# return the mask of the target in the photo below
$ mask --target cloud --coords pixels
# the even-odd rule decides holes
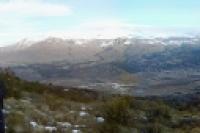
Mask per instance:
[[[71,26],[72,27],[66,29],[64,28],[59,30],[57,29],[40,30],[40,28],[34,28],[34,25],[26,23],[19,21],[14,23],[11,28],[6,28],[4,33],[0,32],[0,38],[2,38],[1,43],[1,45],[5,44],[14,43],[19,40],[24,38],[28,38],[30,40],[40,40],[52,36],[50,37],[69,38],[80,39],[80,38],[84,39],[99,38],[105,38],[103,39],[110,38],[115,38],[119,37],[126,36],[132,33],[137,26],[132,24],[121,21],[114,19],[113,21],[112,19],[106,20],[108,19],[102,20],[98,20],[94,19],[96,20],[86,20],[77,25]],[[11,29],[10,30],[10,31],[7,30]]]
[[[74,27],[69,30],[65,32],[53,32],[55,33],[51,36],[56,35],[60,35],[58,36],[66,35],[66,37],[77,38],[114,38],[128,36],[141,36],[145,37],[156,36],[168,36],[177,34],[177,30],[173,28],[169,29],[167,28],[159,27],[148,25],[142,25],[136,24],[132,22],[129,22],[116,19],[105,19],[103,20],[87,20],[74,28]]]
[[[133,32],[136,26],[136,25],[125,22],[115,19],[106,19],[104,20],[88,20],[84,22],[83,22],[78,26],[77,26],[74,28],[70,29],[70,31],[71,35],[76,36],[78,36],[86,38],[114,38],[122,36],[125,36]]]
[[[190,28],[180,28],[180,29],[176,27],[159,27],[147,25],[141,25],[135,24],[131,22],[128,22],[115,19],[105,19],[99,20],[96,19],[92,20],[86,20],[76,25],[65,28],[61,29],[54,29],[50,28],[47,30],[41,30],[39,26],[39,28],[34,28],[34,24],[33,26],[32,23],[23,23],[25,22],[19,20],[14,23],[10,29],[9,28],[5,28],[6,32],[0,31],[0,36],[1,40],[0,45],[1,46],[9,44],[14,43],[22,39],[26,38],[30,40],[35,40],[35,41],[43,39],[49,37],[57,37],[67,39],[65,38],[76,39],[80,39],[103,38],[105,39],[129,36],[131,35],[133,37],[137,36],[142,37],[162,37],[177,36],[181,36],[186,35],[183,33],[188,33],[188,31],[195,31]],[[0,20],[0,24],[1,26],[1,22]],[[10,25],[12,24],[7,24]]]
[[[72,14],[72,11],[69,5],[61,3],[52,3],[46,0],[0,0],[0,18],[1,16],[0,23],[0,47],[3,46],[13,43],[23,38],[31,38],[29,39],[35,38],[39,38],[40,33],[44,33],[48,31],[42,31],[43,26],[38,26],[38,23],[47,23],[45,24],[48,28],[48,21],[51,20],[55,20],[57,16],[63,18]],[[46,21],[42,21],[43,17]],[[51,27],[47,30],[51,30],[52,27]],[[48,19],[44,18],[48,17]]]
[[[5,14],[25,16],[25,15],[30,16],[61,16],[70,15],[72,11],[71,11],[70,7],[66,5],[60,4],[45,3],[44,1],[38,0],[9,0],[11,1],[1,2],[0,3],[0,14]]]
[[[127,34],[131,33],[132,29],[133,29],[133,25],[131,25],[115,20],[97,20],[91,21],[93,20],[88,20],[87,22],[83,22],[78,25],[76,25],[67,29],[60,30],[56,31],[51,31],[43,33],[44,36],[50,36],[66,38],[86,38],[84,39],[91,38],[114,38],[127,35]]]
[[[94,38],[105,38],[103,39],[110,38],[115,38],[119,37],[130,36],[135,37],[133,36],[146,37],[161,37],[180,36],[188,36],[188,31],[192,29],[190,28],[191,29],[180,27],[182,28],[174,27],[163,27],[147,25],[140,25],[129,22],[117,20],[117,19],[108,19],[103,20],[89,20],[85,21],[80,24],[75,26],[76,27],[71,27],[71,29],[65,30],[65,29],[57,31],[52,31],[41,33],[40,36],[44,38],[49,36],[65,38],[83,38],[87,39]]]

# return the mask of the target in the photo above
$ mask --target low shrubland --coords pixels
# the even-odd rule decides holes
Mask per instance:
[[[5,83],[6,89],[6,95],[4,105],[4,112],[6,120],[6,129],[8,133],[42,133],[51,132],[62,133],[75,131],[89,133],[200,133],[200,110],[199,106],[187,106],[184,104],[173,104],[166,101],[161,98],[143,98],[121,95],[106,94],[89,90],[73,88],[67,88],[55,86],[48,84],[41,84],[37,82],[27,82],[17,77],[11,72],[6,71],[0,73],[0,79]]]

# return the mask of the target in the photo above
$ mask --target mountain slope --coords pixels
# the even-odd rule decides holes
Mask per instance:
[[[9,47],[0,48],[0,64],[9,65],[33,64],[40,63],[48,63],[65,60],[66,62],[74,64],[75,63],[81,63],[90,61],[107,62],[111,62],[122,59],[126,56],[141,56],[145,54],[148,54],[157,52],[161,52],[165,49],[166,45],[170,47],[176,47],[180,45],[185,43],[192,44],[199,44],[199,38],[154,38],[150,39],[140,38],[128,38],[106,39],[68,39],[52,38],[48,38],[41,41],[36,42],[32,42],[27,40],[23,40],[14,45],[8,46]]]
[[[163,95],[171,93],[193,92],[200,84],[199,73],[200,63],[200,39],[197,37],[192,38],[182,37],[174,37],[172,38],[128,38],[106,39],[92,39],[88,40],[80,39],[71,40],[69,39],[49,38],[43,41],[35,42],[30,45],[18,49],[9,47],[1,49],[0,56],[0,64],[4,66],[9,66],[16,74],[24,79],[44,82],[47,83],[51,82],[58,85],[81,86],[87,87],[96,85],[97,82],[102,88],[102,86],[107,89],[118,88],[120,91],[128,89],[128,93],[136,95]],[[164,89],[158,89],[162,87]]]

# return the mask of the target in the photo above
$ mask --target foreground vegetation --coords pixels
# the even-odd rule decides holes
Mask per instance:
[[[9,133],[46,133],[50,132],[61,133],[111,133],[200,133],[200,101],[198,101],[194,104],[190,103],[186,104],[176,104],[176,100],[174,103],[165,101],[160,98],[135,98],[130,96],[105,94],[81,89],[57,87],[50,84],[46,85],[35,82],[28,82],[20,79],[12,73],[8,71],[3,71],[0,75],[0,80],[3,80],[6,86],[6,95],[4,107],[4,112],[6,119],[6,131]]]

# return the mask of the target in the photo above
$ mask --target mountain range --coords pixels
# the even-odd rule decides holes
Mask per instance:
[[[199,79],[200,77],[200,37],[178,37],[156,38],[124,37],[113,39],[73,39],[49,38],[39,41],[30,41],[25,39],[15,44],[5,47],[0,48],[0,67],[9,67],[19,76],[25,79],[61,85],[68,86],[76,86],[101,90],[110,90],[118,92],[132,93],[136,95],[159,95],[183,93],[189,93],[197,90],[200,85]]]

